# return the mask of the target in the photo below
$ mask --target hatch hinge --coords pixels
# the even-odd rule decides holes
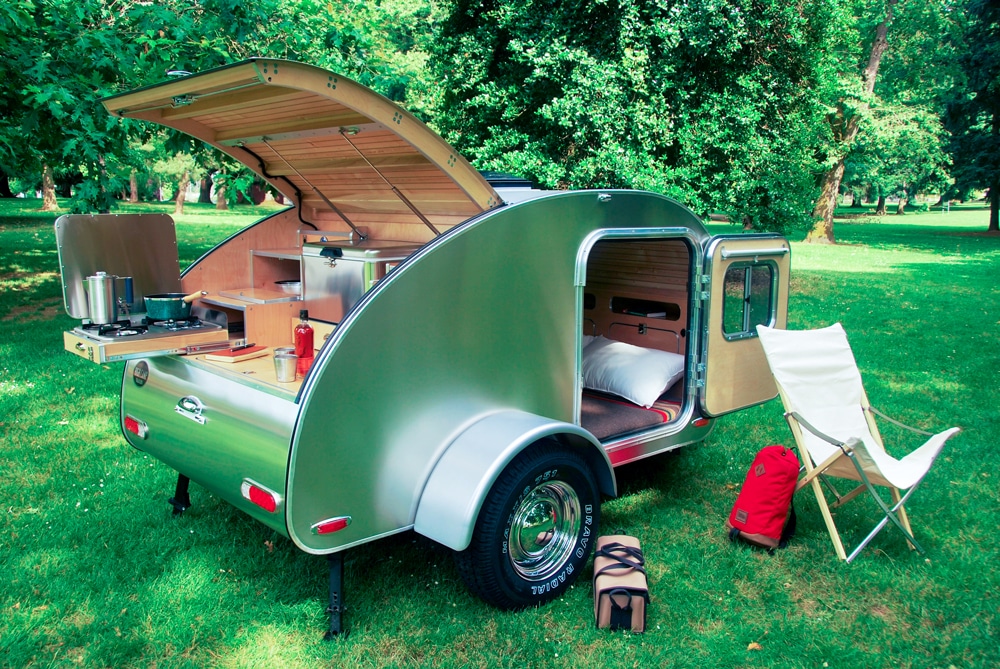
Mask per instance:
[[[699,388],[704,388],[706,384],[705,382],[706,370],[706,364],[702,362],[695,364],[694,385]]]

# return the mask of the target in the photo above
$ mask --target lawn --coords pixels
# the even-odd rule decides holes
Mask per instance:
[[[323,643],[327,565],[193,485],[194,508],[174,519],[167,504],[176,474],[125,444],[116,422],[122,364],[96,366],[62,351],[62,331],[76,324],[63,310],[51,215],[31,211],[37,201],[0,203],[0,470],[4,484],[0,541],[0,667],[401,667],[994,667],[1000,665],[997,634],[1000,582],[993,564],[1000,553],[1000,473],[987,459],[1000,439],[1000,393],[996,379],[1000,318],[1000,237],[984,235],[988,211],[978,208],[837,222],[838,246],[794,245],[790,328],[807,328],[842,321],[849,334],[872,401],[892,416],[929,429],[962,426],[909,506],[917,537],[929,553],[912,554],[897,533],[883,532],[851,566],[837,562],[814,500],[802,494],[796,499],[800,530],[789,548],[773,556],[727,543],[723,524],[754,452],[767,443],[791,443],[777,401],[725,417],[705,443],[618,470],[620,497],[604,504],[603,533],[634,533],[645,545],[652,599],[645,636],[593,630],[590,586],[585,576],[566,596],[544,607],[513,613],[493,610],[465,592],[447,551],[410,532],[349,551],[346,562],[349,637]],[[262,212],[248,208],[224,214],[193,205],[177,224],[183,266]],[[857,503],[838,513],[838,523],[851,540],[866,533],[873,510]]]

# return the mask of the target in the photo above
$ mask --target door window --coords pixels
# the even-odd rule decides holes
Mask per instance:
[[[775,305],[776,269],[771,262],[757,262],[755,263],[735,263],[728,267],[724,276],[722,325],[726,339],[731,340],[756,336],[755,325],[773,326],[776,313]]]

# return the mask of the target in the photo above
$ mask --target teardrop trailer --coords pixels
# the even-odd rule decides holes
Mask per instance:
[[[309,552],[330,560],[330,634],[341,631],[343,551],[409,529],[454,550],[460,575],[477,596],[503,609],[548,602],[569,587],[588,561],[598,531],[601,498],[616,495],[614,467],[706,439],[716,416],[767,400],[777,394],[753,329],[757,323],[785,327],[790,258],[787,240],[772,234],[711,236],[696,214],[662,195],[624,190],[547,192],[486,179],[423,123],[388,100],[343,77],[297,62],[255,59],[107,98],[103,104],[115,115],[157,123],[193,135],[245,164],[287,198],[291,206],[227,238],[180,274],[172,220],[162,215],[61,216],[56,226],[67,311],[85,323],[64,336],[66,350],[95,362],[124,361],[120,417],[126,441],[178,471],[175,511],[189,508],[188,482],[193,480]],[[235,363],[216,362],[205,354],[250,343],[270,349],[288,345],[302,308],[317,331],[315,361],[303,379],[279,384],[269,355]],[[143,295],[194,293],[192,327],[164,333],[142,316]],[[98,272],[133,279],[113,323],[94,323],[83,285]],[[281,289],[295,280],[302,283],[298,295]]]

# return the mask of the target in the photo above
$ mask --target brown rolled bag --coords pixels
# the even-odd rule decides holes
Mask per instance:
[[[603,629],[628,629],[635,633],[643,633],[646,625],[646,614],[649,598],[644,559],[638,539],[627,535],[610,535],[598,537],[594,561],[594,595],[596,627]]]

